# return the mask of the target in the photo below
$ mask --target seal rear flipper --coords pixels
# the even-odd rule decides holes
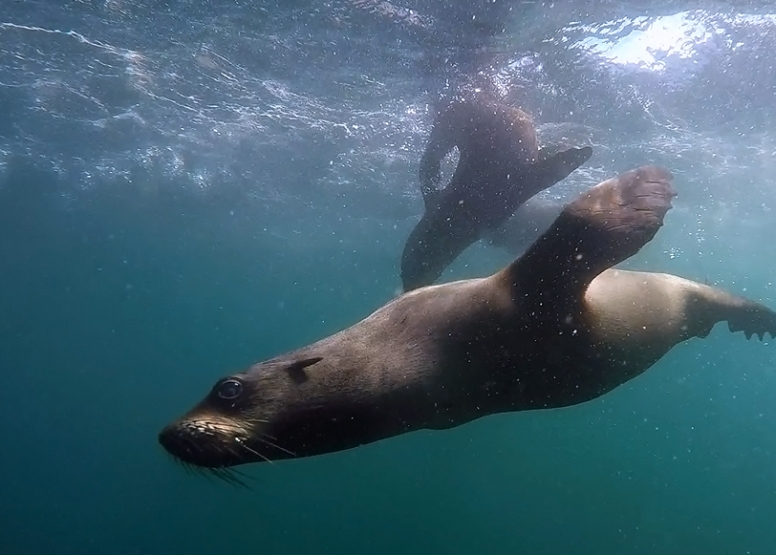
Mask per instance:
[[[541,235],[525,253],[497,275],[497,279],[503,279],[514,299],[540,306],[544,303],[552,306],[581,300],[589,284],[600,272],[625,260],[637,252],[652,239],[663,223],[664,216],[671,207],[671,200],[676,194],[670,183],[672,176],[667,170],[654,166],[644,166],[599,183],[566,205],[549,229]]]
[[[731,332],[743,331],[747,339],[751,339],[752,335],[757,335],[760,340],[764,339],[766,334],[770,334],[772,338],[776,338],[776,312],[765,306],[750,300],[744,299],[740,299],[740,305],[729,311],[727,317],[728,327]]]
[[[726,321],[730,332],[736,332],[743,331],[748,340],[755,334],[762,341],[768,333],[776,339],[776,312],[766,306],[741,296],[734,295],[716,287],[706,285],[696,284],[697,290],[690,298],[688,305],[688,310],[692,311],[693,316],[692,321],[699,322],[701,329],[695,334],[704,338],[718,322]]]

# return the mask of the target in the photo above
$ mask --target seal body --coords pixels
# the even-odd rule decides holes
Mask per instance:
[[[532,119],[522,111],[482,97],[452,102],[436,119],[425,151],[421,159],[419,174],[425,209],[424,214],[406,241],[401,260],[401,278],[405,291],[433,283],[457,256],[489,231],[497,229],[512,216],[519,206],[537,193],[565,178],[592,155],[590,147],[571,149],[549,156],[539,150]],[[459,162],[449,184],[443,189],[438,189],[441,159],[456,146],[459,151]]]
[[[495,413],[570,406],[599,397],[645,371],[677,344],[692,337],[705,337],[717,322],[727,321],[731,331],[744,331],[746,336],[776,334],[776,313],[756,302],[672,275],[620,270],[611,267],[635,254],[659,230],[674,194],[667,171],[649,166],[628,172],[595,186],[563,208],[553,224],[514,262],[492,276],[424,287],[399,296],[358,323],[313,344],[266,361],[219,380],[202,401],[162,431],[158,441],[179,460],[202,467],[220,469],[247,463],[330,453],[420,429],[446,429]]]

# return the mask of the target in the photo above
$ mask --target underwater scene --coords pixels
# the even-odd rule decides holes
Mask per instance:
[[[776,554],[776,55],[776,4],[756,1],[284,0],[2,0],[0,14],[0,455],[0,553],[6,555],[393,554]]]

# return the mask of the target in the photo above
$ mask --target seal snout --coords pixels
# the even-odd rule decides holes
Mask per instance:
[[[209,424],[183,420],[166,426],[159,434],[158,441],[165,450],[179,461],[197,466],[211,468],[219,468],[238,464],[243,461],[234,450],[228,448],[226,438],[221,438],[216,427]]]
[[[196,441],[183,431],[179,425],[175,424],[171,424],[163,429],[158,436],[158,440],[161,446],[170,454],[177,459],[187,463],[199,465],[197,453],[199,450],[196,445]]]

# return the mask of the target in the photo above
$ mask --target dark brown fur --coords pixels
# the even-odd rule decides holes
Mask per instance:
[[[212,468],[223,468],[247,463],[330,453],[420,429],[446,429],[495,413],[569,406],[597,398],[645,371],[675,345],[691,337],[704,337],[718,321],[727,321],[731,331],[744,331],[746,336],[776,334],[776,314],[767,307],[720,290],[671,275],[610,269],[635,253],[659,230],[674,194],[668,171],[645,166],[594,186],[564,208],[552,226],[517,260],[493,276],[426,287],[401,295],[357,324],[311,345],[258,364],[219,382],[199,404],[163,430],[158,438],[167,451],[189,464]]]
[[[401,277],[405,292],[432,283],[462,252],[489,231],[497,229],[511,217],[519,206],[537,193],[555,184],[566,177],[589,158],[593,152],[591,148],[570,149],[551,156],[540,153],[533,124],[529,116],[518,109],[479,97],[474,99],[453,102],[435,121],[429,141],[420,163],[420,179],[425,208],[424,214],[406,241],[401,262]],[[442,190],[437,189],[441,160],[455,146],[459,150],[459,162],[449,184]]]

